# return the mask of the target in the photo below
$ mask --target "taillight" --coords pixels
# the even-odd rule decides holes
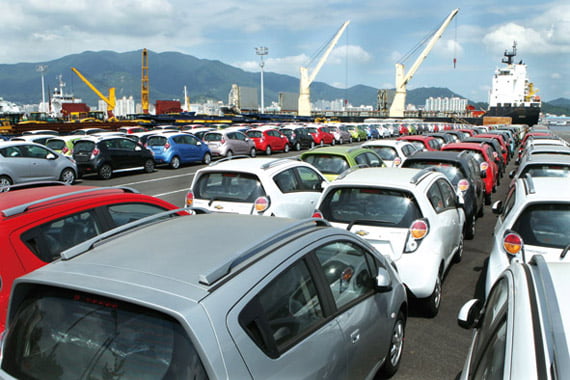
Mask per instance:
[[[220,141],[220,144],[223,144],[221,145],[225,144],[225,140],[223,137]]]
[[[493,154],[493,156],[496,160],[498,157],[498,153],[496,152],[492,152]]]
[[[397,167],[398,166],[402,163],[402,161],[400,157],[396,157],[393,161],[393,166]]]
[[[423,220],[415,220],[410,227],[410,233],[413,238],[417,240],[424,238],[428,233],[429,231],[427,223]]]
[[[255,200],[254,205],[255,211],[257,211],[259,213],[266,211],[269,207],[269,200],[267,197],[263,196],[261,197],[259,197]]]
[[[514,256],[521,252],[523,245],[523,241],[520,235],[514,232],[510,232],[505,235],[503,239],[503,247],[506,253],[510,255]]]
[[[193,206],[194,196],[193,191],[191,190],[189,190],[186,195],[185,202],[186,207],[191,207]]]
[[[324,219],[324,217],[322,213],[321,214],[320,210],[315,210],[313,213],[312,218],[315,218]]]
[[[91,158],[90,156],[91,161],[93,159],[100,154],[100,150],[98,148],[94,148],[91,153]]]
[[[62,150],[62,153],[67,154],[65,153],[69,152],[69,149],[66,147],[65,146]]]
[[[470,185],[468,180],[466,179],[461,179],[458,183],[457,187],[460,191],[464,192],[468,190]]]
[[[168,150],[171,146],[169,143],[165,143],[164,148],[164,150]]]
[[[481,162],[480,167],[481,171],[485,171],[489,168],[489,164],[486,162]]]

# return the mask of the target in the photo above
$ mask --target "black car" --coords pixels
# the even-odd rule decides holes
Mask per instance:
[[[153,172],[155,167],[153,154],[141,144],[125,137],[114,136],[101,138],[88,137],[84,139],[77,140],[74,146],[73,157],[76,162],[80,175],[91,174],[98,174],[101,179],[110,179],[114,173],[140,169],[148,173]]]
[[[483,174],[480,170],[473,153],[468,151],[458,152],[441,151],[443,152],[418,152],[404,161],[402,167],[422,169],[430,167],[445,174],[455,188],[458,194],[460,193],[463,197],[464,202],[463,206],[466,218],[465,229],[465,238],[470,239],[474,238],[476,219],[483,215],[484,199],[484,184],[481,178]]]
[[[314,142],[313,138],[305,127],[300,125],[298,126],[289,126],[278,129],[282,133],[289,139],[290,146],[295,150],[298,151],[304,148],[310,148]]]

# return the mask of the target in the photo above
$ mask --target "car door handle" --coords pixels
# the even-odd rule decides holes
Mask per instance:
[[[355,344],[356,343],[359,341],[360,337],[360,333],[358,329],[353,332],[352,332],[350,336],[351,340],[351,343]]]

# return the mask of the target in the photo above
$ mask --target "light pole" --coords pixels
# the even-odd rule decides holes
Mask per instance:
[[[260,56],[261,80],[261,112],[263,115],[264,111],[264,84],[263,80],[264,68],[264,63],[263,56],[267,55],[268,53],[268,48],[263,46],[261,47],[254,48],[256,49],[256,54]]]
[[[46,65],[37,65],[36,67],[36,71],[41,73],[42,94],[42,104],[39,111],[41,112],[44,111],[45,107],[45,93],[44,76],[44,72],[47,70],[48,66]]]

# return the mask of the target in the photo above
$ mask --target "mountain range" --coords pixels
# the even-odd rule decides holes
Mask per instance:
[[[76,67],[102,94],[107,95],[109,87],[116,87],[116,97],[133,96],[136,102],[140,102],[142,50],[121,53],[106,51],[88,51],[63,57],[49,62],[6,64],[0,64],[0,97],[18,104],[38,104],[41,100],[41,74],[37,69],[39,65],[48,65],[44,75],[46,93],[50,93],[59,85],[58,78],[60,74],[66,85],[65,92],[71,92],[89,105],[96,105],[99,98],[82,80],[71,71],[71,67]],[[226,103],[232,83],[243,87],[259,88],[259,73],[248,72],[216,60],[199,59],[193,56],[175,52],[156,53],[148,50],[150,101],[163,100],[182,99],[185,85],[192,103],[204,102],[209,99]],[[312,82],[311,87],[311,101],[345,99],[354,105],[376,105],[378,89],[360,84],[347,89],[339,89],[322,82]],[[268,72],[264,72],[264,85],[265,105],[277,100],[280,92],[299,93],[299,79],[292,76]],[[407,90],[407,103],[422,107],[428,97],[463,97],[448,89],[432,87]],[[570,99],[557,99],[552,108],[570,113]],[[486,103],[468,102],[479,109],[486,109]]]

